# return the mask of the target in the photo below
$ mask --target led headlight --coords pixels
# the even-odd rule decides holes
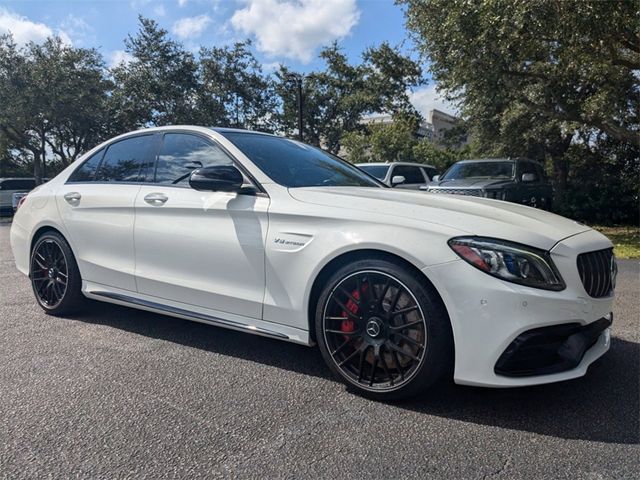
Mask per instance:
[[[547,252],[542,250],[515,243],[502,240],[482,237],[457,237],[449,240],[448,244],[461,258],[480,270],[495,277],[511,282],[532,287],[557,291],[565,289],[565,284]]]

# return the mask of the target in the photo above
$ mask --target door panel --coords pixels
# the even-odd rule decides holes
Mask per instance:
[[[56,200],[63,222],[69,234],[83,279],[106,285],[118,287],[126,290],[135,291],[133,238],[134,204],[140,185],[120,184],[79,184],[67,183],[59,190]]]
[[[138,290],[141,293],[220,311],[261,319],[265,280],[264,265],[264,244],[267,231],[267,212],[269,201],[268,197],[219,192],[201,192],[188,188],[148,185],[142,187],[136,199],[136,222],[135,226],[136,274]]]
[[[392,170],[391,179],[395,176],[400,175],[405,177],[405,182],[396,186],[395,188],[406,189],[413,189],[417,190],[420,186],[424,185],[429,181],[424,176],[422,169],[416,166],[398,165]]]

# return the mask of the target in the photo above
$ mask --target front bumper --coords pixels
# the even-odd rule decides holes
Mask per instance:
[[[455,341],[455,382],[461,384],[495,387],[511,387],[541,384],[573,379],[584,375],[589,365],[606,352],[610,345],[610,330],[608,325],[591,325],[612,312],[613,296],[592,299],[584,290],[577,271],[576,258],[579,253],[610,247],[610,243],[596,232],[589,231],[564,240],[551,250],[552,257],[567,285],[565,290],[557,292],[531,288],[503,281],[490,276],[461,260],[457,260],[425,268],[424,272],[440,293],[450,317]],[[572,363],[560,367],[530,369],[527,374],[513,375],[496,368],[502,356],[520,336],[536,329],[565,327],[569,323],[579,330],[595,333],[573,358]],[[564,337],[562,344],[575,332],[571,332]],[[554,365],[554,361],[550,361],[541,367]]]

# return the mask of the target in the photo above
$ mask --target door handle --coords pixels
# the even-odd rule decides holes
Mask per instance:
[[[144,197],[144,201],[149,204],[153,206],[162,206],[168,200],[167,196],[161,193],[149,193]]]
[[[64,194],[64,198],[70,205],[74,206],[78,205],[81,199],[81,194],[77,192],[72,192]]]

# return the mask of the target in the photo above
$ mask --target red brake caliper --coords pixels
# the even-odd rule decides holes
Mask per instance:
[[[355,321],[350,318],[345,310],[342,314],[346,318],[341,322],[340,329],[342,332],[349,333],[354,331],[356,326]],[[351,314],[357,315],[359,310],[358,304],[349,298],[345,305]],[[351,296],[356,300],[360,301],[360,292],[356,289],[351,292]],[[368,284],[364,283],[361,290],[366,291]]]

